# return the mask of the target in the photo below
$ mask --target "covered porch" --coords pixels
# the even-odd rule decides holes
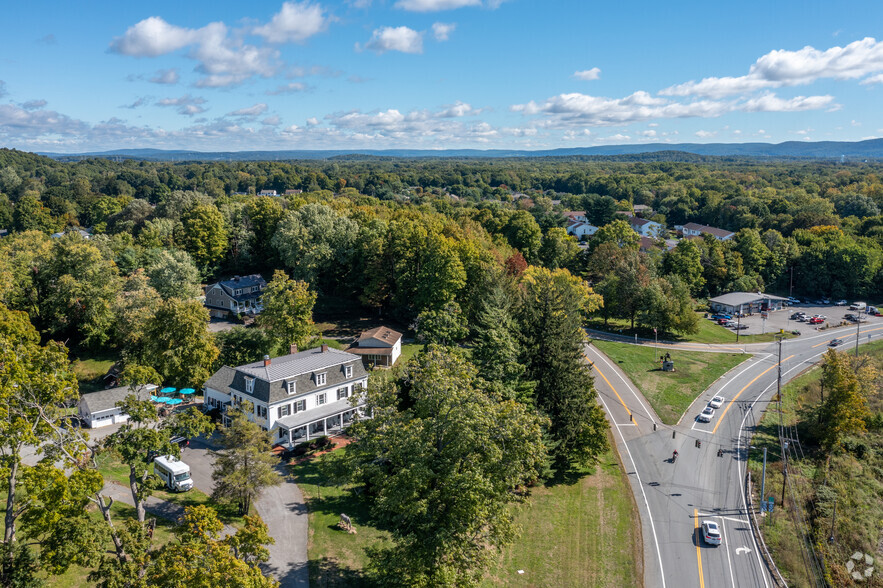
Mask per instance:
[[[367,418],[363,407],[354,407],[350,404],[349,399],[343,399],[315,409],[305,411],[277,420],[275,424],[277,429],[275,443],[290,447],[298,443],[316,438],[341,432],[351,424],[357,416],[361,418]]]

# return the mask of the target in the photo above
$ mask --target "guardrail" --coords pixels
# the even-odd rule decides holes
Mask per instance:
[[[753,499],[751,479],[751,473],[747,472],[745,481],[746,485],[745,490],[746,494],[747,508],[750,514],[750,519],[753,532],[757,541],[762,547],[761,552],[764,560],[770,572],[774,583],[780,588],[789,588],[774,562],[764,541],[763,537],[756,519],[756,512],[753,503]]]

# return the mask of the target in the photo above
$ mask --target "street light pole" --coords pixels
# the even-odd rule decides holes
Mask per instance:
[[[861,317],[861,309],[856,316],[857,332],[856,332],[855,355],[856,359],[858,357],[859,339],[860,335]]]

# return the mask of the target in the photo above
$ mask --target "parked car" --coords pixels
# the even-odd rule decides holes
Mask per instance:
[[[824,322],[824,319],[819,317],[811,317],[807,322],[812,325],[820,324]]]
[[[717,409],[721,407],[725,400],[725,398],[721,396],[717,396],[713,397],[711,401],[709,402],[709,406],[712,408]]]
[[[731,327],[735,330],[744,330],[749,328],[749,326],[745,324],[738,324]]]
[[[703,538],[706,543],[710,545],[721,545],[722,541],[722,536],[719,527],[717,523],[709,520],[704,520],[701,525]]]
[[[710,422],[714,416],[715,410],[709,406],[706,406],[703,410],[698,417],[698,420],[702,422]]]
[[[715,320],[718,321],[722,319],[724,319],[729,320],[733,318],[731,315],[727,314],[726,314],[721,313],[710,316],[711,320]]]
[[[847,313],[844,317],[844,319],[853,322],[859,322],[857,323],[865,322],[867,319],[859,314]]]
[[[189,439],[185,437],[181,436],[175,436],[170,439],[170,443],[177,445],[182,449],[189,446]],[[158,451],[153,449],[148,451],[147,458],[148,463],[153,461],[159,455]]]
[[[830,341],[828,345],[831,347],[835,347],[840,345],[843,343],[843,339],[835,338]]]
[[[815,314],[814,313],[813,318],[820,318],[824,320],[828,318],[826,317],[828,316],[819,314]]]
[[[827,298],[823,298],[825,299],[822,299],[822,304],[825,305],[829,305],[831,304],[831,300]]]
[[[836,307],[837,306],[845,306],[849,303],[846,300],[842,299],[835,302]]]
[[[801,320],[799,319],[806,317],[805,313],[801,312],[795,312],[790,316],[790,320]]]
[[[790,297],[789,296],[788,301],[790,304],[799,304],[800,302],[800,300],[796,298],[792,297]]]
[[[849,310],[865,311],[865,310],[867,306],[865,302],[855,302],[849,306]]]
[[[738,323],[735,321],[731,320],[724,322],[723,326],[730,328],[731,328],[735,327]]]

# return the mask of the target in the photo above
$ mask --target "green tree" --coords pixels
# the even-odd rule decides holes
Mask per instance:
[[[347,265],[352,256],[354,243],[359,228],[356,222],[345,216],[340,215],[331,208],[323,204],[309,204],[297,210],[289,212],[278,222],[278,229],[271,240],[285,265],[291,268],[293,276],[313,284],[324,283],[317,280],[334,274],[334,268]]]
[[[468,334],[466,319],[459,305],[455,302],[450,302],[438,310],[426,310],[418,315],[414,328],[417,334],[417,338],[428,347],[430,344],[449,345],[461,340]]]
[[[246,212],[252,235],[251,250],[255,258],[267,261],[274,252],[271,245],[272,239],[284,212],[278,198],[266,197],[257,197],[249,200],[246,208]]]
[[[819,420],[818,435],[823,446],[829,451],[837,450],[846,436],[862,433],[866,431],[866,422],[870,414],[862,388],[866,387],[857,375],[848,357],[843,356],[830,349],[826,353],[823,361],[821,382],[824,398],[819,409]],[[865,371],[863,374],[868,381],[873,381],[875,375]]]
[[[113,339],[122,350],[124,355],[129,356],[139,353],[143,343],[145,328],[152,319],[156,309],[161,304],[161,298],[157,291],[150,286],[148,277],[143,270],[139,269],[128,277],[124,283],[122,289],[117,295],[112,307],[114,319]]]
[[[348,446],[343,469],[354,480],[365,484],[375,519],[393,534],[393,546],[371,549],[371,568],[382,586],[476,586],[484,570],[497,558],[497,551],[515,537],[510,503],[518,499],[516,488],[535,481],[545,458],[541,435],[542,420],[524,406],[512,400],[499,400],[484,390],[474,368],[458,349],[433,347],[410,362],[400,380],[372,381],[366,399],[374,417],[352,425],[356,442]]]
[[[131,359],[135,362],[152,367],[161,375],[164,382],[181,387],[188,386],[198,388],[211,376],[213,366],[219,352],[215,344],[213,335],[208,331],[209,313],[198,300],[169,299],[160,304],[153,317],[145,327],[141,352]]]
[[[198,205],[186,212],[181,218],[183,231],[176,239],[191,256],[199,268],[207,275],[221,261],[226,252],[228,246],[227,227],[223,216],[214,205]]]
[[[276,270],[271,281],[267,285],[262,296],[263,310],[258,316],[258,324],[266,331],[273,341],[277,351],[283,351],[293,344],[303,349],[313,337],[315,332],[312,314],[317,295],[309,290],[309,284],[303,281],[290,279],[283,270]]]
[[[523,363],[527,366],[526,377],[536,383],[534,395],[537,408],[550,418],[549,435],[554,443],[552,456],[555,468],[564,471],[586,465],[607,448],[607,422],[597,401],[591,374],[584,360],[582,321],[585,313],[595,310],[600,303],[599,299],[583,281],[574,278],[565,270],[551,271],[532,267],[524,275],[522,281],[523,293],[519,318],[523,340]]]
[[[21,231],[27,231],[34,230],[48,233],[59,229],[61,224],[52,218],[50,211],[44,207],[37,193],[28,191],[17,202],[14,209],[13,218],[13,223],[16,230]]]
[[[237,366],[258,361],[266,354],[272,353],[273,342],[268,333],[264,329],[236,326],[229,330],[220,332],[215,335],[217,345],[220,352],[217,361],[217,366]]]
[[[150,284],[164,299],[175,298],[193,298],[201,294],[199,271],[188,253],[181,250],[168,250],[164,249],[157,251],[147,265],[146,272],[150,280]]]
[[[516,210],[509,218],[502,230],[503,234],[511,246],[519,250],[528,262],[534,263],[538,260],[540,247],[542,242],[542,232],[534,217],[528,212],[524,210]]]
[[[640,237],[625,220],[617,219],[599,228],[590,241],[590,247],[592,251],[606,243],[611,243],[620,248],[629,249],[638,251],[640,243]]]
[[[706,284],[703,275],[703,269],[700,248],[691,240],[683,239],[678,242],[676,247],[666,253],[663,258],[663,270],[666,274],[678,276],[687,287],[692,295],[698,295]]]
[[[272,445],[269,432],[262,429],[260,425],[248,418],[253,412],[253,406],[246,400],[237,410],[227,412],[231,419],[229,426],[219,428],[223,450],[212,453],[216,457],[212,476],[215,483],[212,497],[221,502],[236,504],[240,515],[246,515],[250,512],[251,504],[268,487],[280,484],[282,479],[275,470],[277,460],[270,451]]]
[[[576,261],[581,251],[579,246],[575,239],[567,234],[566,230],[562,228],[550,228],[543,237],[541,246],[539,252],[539,259],[544,266],[553,269],[564,268],[573,269]]]
[[[645,327],[657,329],[661,332],[691,334],[699,331],[699,319],[693,308],[693,302],[686,284],[676,275],[653,279],[645,291],[641,309],[638,314],[638,322]]]

